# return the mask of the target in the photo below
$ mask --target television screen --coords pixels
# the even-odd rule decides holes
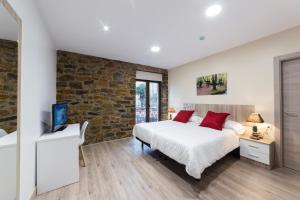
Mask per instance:
[[[54,131],[54,132],[64,127],[67,122],[67,104],[65,103],[62,103],[58,104],[53,104],[52,107],[52,118],[53,116],[52,123],[53,121],[52,131]]]

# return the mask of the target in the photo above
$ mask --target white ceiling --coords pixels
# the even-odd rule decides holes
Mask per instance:
[[[12,16],[10,14],[3,6],[4,5],[0,4],[0,39],[4,39],[13,41],[17,41],[18,37],[18,27],[16,22]]]
[[[175,67],[257,39],[295,26],[300,24],[300,0],[36,0],[45,21],[58,49],[135,63],[158,67],[169,68]],[[224,6],[221,14],[213,18],[205,17],[206,8],[216,2]],[[152,53],[149,48],[153,45],[159,45],[161,49],[160,53]],[[105,33],[102,29],[101,22],[110,26],[110,31]],[[207,38],[203,41],[198,40],[203,34]]]

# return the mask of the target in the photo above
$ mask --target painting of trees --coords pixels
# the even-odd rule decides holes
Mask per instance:
[[[215,95],[226,94],[227,92],[227,73],[218,73],[220,74],[215,74],[204,76],[198,77],[196,86],[197,88],[197,94],[198,96],[203,95]]]

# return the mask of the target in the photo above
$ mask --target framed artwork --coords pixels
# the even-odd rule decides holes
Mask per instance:
[[[214,74],[203,76],[198,77],[197,80],[196,86],[197,90],[197,96],[206,95],[220,95],[227,94],[227,73],[217,73],[219,74]]]

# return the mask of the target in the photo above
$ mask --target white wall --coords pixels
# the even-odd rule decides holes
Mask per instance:
[[[20,153],[20,199],[28,200],[35,188],[35,140],[42,133],[41,122],[43,119],[43,111],[51,111],[51,104],[56,101],[56,53],[46,29],[43,23],[33,0],[8,0],[19,16],[22,22],[21,77],[21,103],[20,118],[21,122],[20,127],[21,140]]]
[[[263,118],[268,122],[274,124],[274,93],[273,62],[273,57],[300,51],[300,26],[293,29],[273,35],[268,37],[206,58],[169,70],[169,105],[179,108],[185,103],[221,104],[251,104],[256,106],[256,111],[262,114]],[[196,78],[202,75],[208,75],[212,73],[219,73],[222,72],[227,72],[228,80],[228,90],[227,95],[209,96],[197,96],[196,91]]]

